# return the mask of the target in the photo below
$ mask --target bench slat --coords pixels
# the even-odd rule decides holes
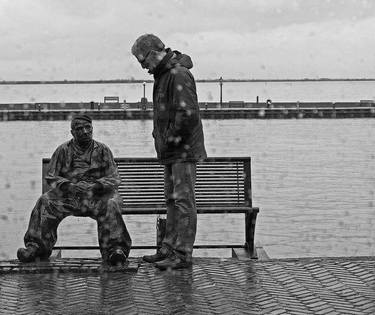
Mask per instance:
[[[236,180],[242,182],[244,181],[244,176],[238,172],[225,173],[213,172],[201,173],[197,172],[197,181],[205,181],[209,179],[219,179]],[[147,180],[151,181],[151,177],[154,180],[163,180],[164,178],[164,173],[141,172],[136,172],[132,173],[130,172],[126,172],[119,170],[119,174],[122,179],[125,180],[137,179],[142,178],[147,181]],[[148,176],[145,179],[144,176]]]
[[[240,186],[244,187],[244,183],[238,182],[240,181],[228,180],[219,178],[217,179],[210,179],[206,181],[202,181],[200,180],[196,182],[196,188],[210,186],[216,184],[217,186],[232,185]],[[157,180],[159,181],[153,180],[151,181],[140,178],[138,179],[126,180],[122,180],[120,187],[123,186],[144,185],[153,185],[157,186],[164,185],[164,181],[162,180]]]
[[[212,191],[231,190],[238,190],[243,191],[243,188],[236,189],[238,188],[238,187],[237,183],[229,182],[212,182],[208,188],[207,185],[200,184],[196,183],[196,191],[203,191],[201,192],[212,190]],[[159,191],[164,189],[162,182],[157,185],[149,183],[142,183],[136,182],[138,183],[132,182],[134,183],[124,183],[124,185],[120,186],[119,189],[121,191],[140,191],[144,189],[147,190],[155,190]]]
[[[216,165],[214,166],[209,166],[201,167],[197,166],[197,172],[205,172],[214,171],[231,172],[243,169],[243,165],[237,165],[233,167],[231,166],[226,165],[220,166]],[[142,171],[148,170],[156,173],[164,171],[163,167],[151,165],[155,167],[150,167],[150,165],[146,166],[138,166],[136,167],[132,166],[118,165],[118,169],[122,170],[123,171],[133,172],[141,170]]]
[[[229,175],[236,176],[240,173],[239,172],[238,170],[225,170],[216,171],[212,169],[205,171],[201,171],[197,170],[197,174],[198,174],[202,176],[225,176]],[[126,174],[129,176],[135,176],[139,174],[149,174],[156,177],[159,176],[163,176],[164,172],[163,171],[157,172],[149,170],[139,169],[133,171],[125,170],[119,168],[120,173]]]
[[[196,188],[210,186],[216,184],[220,186],[227,185],[234,185],[238,186],[239,185],[243,187],[244,183],[242,182],[230,180],[222,179],[211,179],[213,180],[208,180],[204,181],[198,180],[196,182]],[[131,181],[127,180],[122,180],[120,187],[124,186],[137,185],[153,185],[157,186],[164,185],[164,182],[160,180],[161,181],[150,181],[139,179]]]
[[[245,199],[237,195],[230,194],[226,195],[221,195],[219,196],[215,194],[208,194],[204,195],[200,195],[195,198],[198,201],[209,199],[211,199],[213,203],[222,200],[232,200],[237,202],[239,200],[243,200]],[[153,194],[141,193],[143,194],[133,195],[124,195],[120,194],[125,201],[125,202],[131,200],[139,200],[141,201],[142,199],[147,200],[145,199],[152,200],[164,200],[164,196],[160,197],[159,198],[160,194]]]
[[[159,209],[163,209],[165,206],[165,204],[161,203],[144,204],[140,205],[139,203],[135,204],[129,204],[128,206],[124,207],[123,207],[121,211],[126,212],[128,208],[129,209],[136,208],[140,208],[155,209],[155,208]],[[215,204],[208,202],[207,203],[197,204],[197,208],[204,207],[216,206],[221,207],[226,207],[224,206],[232,207],[237,205],[232,202]]]
[[[208,189],[204,191],[202,190],[196,191],[195,194],[196,198],[201,198],[199,197],[205,198],[207,197],[220,198],[220,196],[225,197],[239,197],[244,198],[242,193],[241,192],[241,191],[232,190],[226,189],[228,190],[221,189],[223,190],[216,190]],[[126,198],[127,197],[140,196],[147,195],[152,196],[157,195],[155,196],[161,195],[159,194],[164,195],[164,191],[162,189],[158,190],[153,189],[149,188],[151,189],[133,190],[119,190],[120,195]]]
[[[228,192],[243,192],[245,188],[241,187],[240,188],[234,183],[216,183],[216,185],[209,185],[211,186],[203,185],[198,185],[195,190],[196,194],[208,192],[210,191],[220,193],[227,191]],[[126,183],[126,185],[120,186],[118,189],[119,191],[130,192],[146,190],[153,191],[151,190],[159,191],[163,191],[164,187],[160,184],[157,186],[150,184],[144,183],[140,183]]]
[[[197,167],[197,172],[199,173],[220,172],[218,173],[236,172],[244,168],[242,167],[243,166],[239,167],[235,166],[237,167],[205,167],[203,168]],[[142,172],[162,173],[164,170],[164,168],[156,167],[152,168],[144,167],[132,167],[118,166],[118,169],[124,172],[127,172],[132,173],[141,171]]]
[[[121,196],[126,199],[131,198],[137,198],[137,196],[140,198],[145,196],[149,196],[150,199],[161,198],[159,199],[164,199],[164,193],[162,190],[158,191],[147,190],[149,191],[138,191],[140,192],[135,191],[131,193],[122,191],[119,191],[120,196]],[[210,191],[208,191],[204,193],[196,193],[195,196],[196,199],[205,198],[214,198],[212,199],[228,198],[245,199],[243,195],[244,194],[231,193],[227,193],[223,192],[221,193]]]
[[[245,202],[234,199],[236,198],[228,199],[213,200],[210,198],[205,199],[207,200],[196,200],[196,204],[199,206],[200,205],[207,204],[212,205],[229,204],[233,204],[234,206],[238,206],[245,205]],[[147,204],[153,205],[154,204],[160,204],[162,205],[166,202],[162,199],[152,199],[143,198],[139,199],[132,199],[134,200],[128,199],[123,201],[124,205],[125,208],[132,205],[138,205],[143,206]]]
[[[260,208],[254,207],[232,207],[228,206],[226,207],[197,207],[197,214],[209,214],[242,213],[258,213]],[[122,214],[127,215],[137,215],[158,214],[166,214],[166,208],[155,208],[135,207],[133,208],[127,208],[122,210]]]
[[[130,207],[137,206],[141,207],[146,206],[148,207],[154,205],[160,205],[165,206],[165,201],[160,199],[161,200],[149,199],[136,199],[134,200],[124,200],[124,208]],[[210,205],[215,206],[224,205],[243,206],[247,204],[244,202],[238,202],[238,201],[234,199],[220,200],[212,200],[209,199],[205,200],[200,200],[196,201],[197,206]]]

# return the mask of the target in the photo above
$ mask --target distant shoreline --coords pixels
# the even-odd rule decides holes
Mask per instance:
[[[6,80],[0,81],[0,85],[18,85],[55,84],[123,84],[146,83],[153,83],[153,80],[126,79],[114,79],[110,80],[51,80],[47,81],[41,80]],[[234,83],[239,82],[250,82],[248,83],[257,82],[324,82],[351,81],[375,81],[375,78],[317,78],[291,79],[285,78],[287,79],[221,79],[197,79],[196,82],[203,83],[209,83],[230,82]]]

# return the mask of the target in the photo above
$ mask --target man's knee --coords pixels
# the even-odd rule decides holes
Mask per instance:
[[[194,196],[192,193],[186,192],[187,193],[178,194],[174,201],[175,205],[176,208],[183,213],[188,213],[193,210],[195,209],[195,203]]]
[[[46,191],[48,192],[42,194],[39,198],[39,201],[44,202],[42,203],[46,204],[60,200],[64,200],[64,198],[55,194],[50,191]]]
[[[106,205],[106,211],[113,212],[121,212],[121,202],[117,199],[119,198],[114,197],[107,200]]]
[[[52,195],[48,192],[44,193],[39,197],[39,198],[37,202],[40,206],[43,206],[48,209],[49,208],[52,206],[53,207],[57,207],[61,205],[62,198],[60,199],[59,200],[56,196]]]
[[[175,188],[175,191],[173,195],[174,199],[176,202],[188,200],[193,200],[195,196],[194,195],[194,188],[191,186],[184,183],[179,185],[178,184]]]
[[[48,205],[50,201],[50,197],[48,193],[48,192],[44,193],[39,197],[39,198],[37,202],[38,203],[45,205]]]

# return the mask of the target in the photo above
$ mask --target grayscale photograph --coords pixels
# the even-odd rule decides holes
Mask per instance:
[[[64,0],[0,0],[0,314],[375,314],[375,1],[367,0]]]

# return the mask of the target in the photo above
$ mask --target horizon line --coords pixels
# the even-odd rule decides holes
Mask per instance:
[[[85,80],[71,80],[66,79],[62,80],[1,80],[0,85],[25,84],[112,84],[117,83],[121,84],[126,83],[130,84],[135,83],[152,83],[155,81],[148,79],[144,80],[138,79],[107,79]],[[375,78],[298,78],[288,78],[278,79],[274,78],[266,79],[238,79],[232,78],[224,79],[221,77],[218,79],[195,79],[196,82],[204,83],[237,82],[298,82],[327,81],[375,81]]]

